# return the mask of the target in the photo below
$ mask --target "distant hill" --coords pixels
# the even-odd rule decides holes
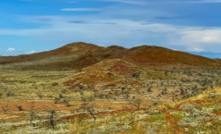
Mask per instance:
[[[150,46],[144,45],[142,46],[134,47],[122,52],[112,56],[111,58],[120,58],[126,61],[128,61],[137,65],[142,66],[147,66],[151,64],[185,64],[195,66],[219,66],[220,64],[218,61],[201,56],[191,54],[186,52],[178,51],[173,50],[162,47],[154,46]]]
[[[77,59],[69,60],[71,61],[64,62],[61,64],[59,65],[62,67],[66,67],[78,69],[83,69],[81,68],[87,67],[104,60],[125,50],[127,49],[122,47],[116,46],[108,46],[110,47],[99,49],[101,50],[94,51],[90,51],[90,50],[86,52],[85,53],[80,55]]]
[[[12,63],[17,62],[32,61],[41,59],[48,58],[55,56],[63,56],[72,55],[76,54],[76,55],[84,53],[90,50],[91,51],[95,51],[105,48],[100,46],[98,46],[90,43],[78,42],[74,42],[76,43],[71,43],[56,49],[49,51],[41,52],[27,55],[11,56],[4,56],[0,58],[0,64]]]
[[[39,61],[32,66],[25,66],[26,69],[42,69],[51,70],[64,68],[81,69],[90,66],[106,59],[121,59],[123,60],[145,68],[146,67],[150,66],[173,65],[178,65],[201,66],[209,66],[213,67],[217,66],[221,66],[220,60],[211,59],[205,57],[192,54],[185,52],[168,49],[163,47],[155,46],[149,46],[145,45],[134,47],[129,49],[119,46],[114,45],[107,47],[103,47],[88,43],[80,42],[75,42],[56,49],[54,50],[37,53],[32,54],[28,55],[12,56],[6,56],[0,57],[0,64],[1,64],[30,61],[30,62]],[[53,57],[59,57],[52,60]],[[75,56],[73,57],[66,57],[68,56]]]

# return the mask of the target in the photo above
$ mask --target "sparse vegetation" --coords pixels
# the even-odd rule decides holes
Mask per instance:
[[[22,109],[22,105],[16,105],[16,106],[20,112],[21,111],[24,109]]]
[[[134,64],[132,57],[130,62],[119,59],[111,59],[98,62],[95,57],[102,54],[90,51],[90,53],[80,55],[82,60],[89,54],[94,61],[87,65],[84,61],[76,60],[77,56],[66,56],[67,59],[76,61],[68,63],[67,64],[64,57],[50,57],[50,59],[41,59],[34,61],[15,63],[0,65],[1,76],[0,81],[0,102],[1,110],[0,118],[1,122],[0,127],[0,133],[42,133],[46,134],[51,133],[66,133],[85,134],[90,133],[94,134],[115,133],[126,133],[131,134],[135,133],[150,134],[156,133],[179,134],[195,134],[199,133],[212,134],[218,134],[221,130],[221,88],[221,71],[219,66],[211,60],[212,66],[204,66],[205,63],[189,63],[186,65],[172,64],[160,63],[160,65],[149,65],[143,68]],[[53,63],[57,63],[62,61],[66,65],[71,63],[80,62],[82,67],[78,71],[58,66],[57,70],[38,69]],[[29,66],[30,66],[34,66],[32,71]],[[200,66],[189,66],[195,64]],[[135,48],[134,53],[136,54]]]

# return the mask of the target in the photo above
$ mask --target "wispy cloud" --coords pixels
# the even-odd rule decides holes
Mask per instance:
[[[27,52],[27,54],[32,54],[36,52],[37,51],[34,50]]]
[[[104,20],[95,18],[83,17],[70,17],[52,16],[48,16],[50,27],[45,28],[31,29],[12,30],[8,29],[0,29],[0,35],[17,35],[21,36],[34,37],[44,41],[51,42],[58,42],[64,44],[68,42],[82,41],[89,42],[97,44],[114,44],[131,46],[136,45],[146,44],[148,41],[152,44],[161,45],[172,44],[178,46],[187,46],[188,50],[192,50],[195,48],[199,48],[204,49],[211,48],[211,45],[221,44],[221,29],[219,28],[196,27],[172,25],[160,23],[149,23],[146,21],[140,21],[120,19],[108,19]],[[84,22],[88,22],[83,25],[79,25],[76,23],[82,23]],[[113,23],[115,25],[109,25]],[[161,38],[161,41],[158,39]]]
[[[80,24],[87,23],[83,21],[79,21],[75,20],[77,21],[70,21],[67,23],[82,23]]]
[[[131,47],[144,44],[152,45],[152,44],[179,49],[186,50],[194,50],[198,51],[203,50],[213,50],[220,51],[221,49],[215,49],[217,45],[218,48],[221,43],[221,28],[204,27],[202,26],[181,25],[165,23],[164,21],[171,21],[175,19],[179,19],[186,15],[187,16],[190,11],[185,11],[187,14],[183,14],[184,10],[180,10],[181,14],[172,11],[180,9],[183,6],[176,4],[177,8],[170,8],[169,4],[162,7],[157,4],[147,5],[137,5],[115,4],[117,5],[105,7],[104,11],[99,13],[86,15],[66,16],[23,16],[22,20],[28,21],[30,23],[39,23],[43,24],[39,28],[15,29],[0,29],[0,35],[13,35],[31,37],[37,40],[63,45],[67,43],[81,41],[104,45],[120,45],[126,47]],[[100,11],[104,8],[65,8],[61,11]],[[139,3],[150,1],[151,0],[118,0],[122,2]],[[184,4],[188,7],[193,8],[192,6],[197,4]],[[172,10],[167,12],[167,9],[163,9],[166,7]],[[155,19],[159,15],[158,20]],[[161,0],[154,0],[160,2]],[[200,49],[194,49],[199,47]],[[115,0],[108,0],[111,1]],[[181,0],[174,0],[177,1]]]
[[[206,51],[200,48],[194,48],[193,51],[198,52],[204,52]]]
[[[41,17],[43,18],[33,18],[33,20],[45,22],[51,21],[51,19],[47,18],[43,17],[45,18]]]
[[[201,43],[205,43],[209,44],[210,43],[217,44],[221,44],[221,28],[217,28],[215,29],[203,29],[187,31],[184,31],[180,34],[182,35],[181,38],[182,42],[184,42],[192,44]]]
[[[65,9],[61,9],[61,11],[102,11],[105,9],[101,8],[63,8]]]
[[[10,52],[15,51],[15,49],[13,48],[9,48],[5,51]]]
[[[177,49],[172,49],[172,50],[177,51],[182,51]]]

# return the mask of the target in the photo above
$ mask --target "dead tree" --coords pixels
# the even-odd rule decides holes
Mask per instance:
[[[16,106],[20,112],[21,111],[23,110],[22,105],[16,105]]]
[[[95,106],[89,103],[82,103],[80,108],[88,111],[93,118],[94,118],[94,123],[96,120],[96,118],[94,112],[94,108],[93,110],[94,107]]]
[[[5,112],[5,113],[9,110],[3,107],[2,108],[3,112]]]
[[[41,123],[41,119],[40,116],[36,115],[35,111],[34,111],[33,107],[32,107],[29,112],[29,115],[31,119],[30,118],[30,122],[33,126],[34,127],[37,125],[34,123],[33,122],[34,119],[37,118],[40,120]]]
[[[48,118],[49,122],[53,129],[55,129],[55,121],[54,116],[56,112],[54,109],[52,110],[47,111],[50,113],[48,114],[50,114]]]
[[[142,101],[141,99],[135,99],[131,101],[130,100],[129,105],[135,106],[139,111]]]

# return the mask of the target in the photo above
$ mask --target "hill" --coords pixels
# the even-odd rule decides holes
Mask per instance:
[[[63,63],[63,67],[67,66],[71,68],[80,69],[85,68],[83,67],[87,67],[104,60],[125,50],[127,49],[122,47],[116,46],[110,46],[106,48],[105,48],[95,51],[90,51],[90,50],[85,53],[81,55],[76,59],[69,61],[65,63]]]
[[[81,87],[83,85],[87,85],[94,86],[99,89],[103,89],[105,87],[109,87],[113,86],[120,87],[132,87],[141,88],[139,85],[145,81],[142,80],[147,79],[165,79],[163,78],[170,79],[179,79],[179,77],[174,75],[171,75],[166,77],[164,73],[162,72],[152,71],[148,71],[143,69],[138,66],[123,60],[119,59],[107,59],[100,62],[90,66],[82,69],[77,73],[73,75],[70,79],[64,82],[65,84],[73,89],[77,87]]]
[[[15,63],[21,62],[32,61],[49,58],[52,57],[59,56],[76,55],[84,53],[90,50],[91,51],[96,51],[104,48],[93,44],[81,42],[74,42],[76,43],[71,43],[56,49],[49,51],[41,52],[27,55],[11,56],[4,56],[0,57],[0,64]]]
[[[184,52],[171,50],[166,48],[155,46],[150,46],[145,45],[141,46],[135,47],[128,49],[118,46],[111,46],[95,51],[88,53],[86,53],[78,58],[71,62],[73,67],[77,69],[81,69],[85,67],[89,66],[104,60],[107,59],[121,59],[123,60],[145,68],[151,66],[173,65],[178,66],[176,65],[181,65],[196,66],[200,67],[205,66],[212,66],[210,67],[221,66],[220,61],[212,59],[207,58],[202,56],[195,55]],[[68,66],[71,67],[71,65]]]
[[[81,69],[90,66],[106,59],[114,59],[118,58],[123,60],[145,68],[151,67],[158,67],[171,66],[169,65],[176,66],[182,66],[184,65],[200,67],[204,66],[217,67],[221,66],[220,60],[211,59],[201,56],[195,55],[185,52],[177,51],[168,49],[163,47],[155,46],[148,46],[146,45],[134,47],[129,49],[119,46],[114,45],[107,47],[103,47],[97,46],[93,44],[81,42],[77,42],[75,43],[71,43],[57,49],[49,51],[27,55],[13,56],[6,56],[0,57],[0,64],[14,63],[23,62],[28,62],[32,64],[30,67],[25,64],[16,64],[16,69],[19,65],[19,67],[24,69],[57,70],[62,70],[62,68]]]
[[[171,50],[163,47],[142,45],[144,46],[142,46],[134,47],[122,52],[112,56],[111,58],[120,58],[122,59],[143,67],[151,65],[168,64],[184,64],[192,66],[218,66],[221,64],[218,61],[201,56],[195,55],[189,53],[178,51]]]
[[[32,54],[33,55],[38,55],[36,56],[43,55],[47,56],[64,55],[70,55],[84,53],[88,51],[96,51],[104,48],[105,47],[98,46],[90,43],[80,42],[74,42],[76,43],[71,43],[64,46],[56,49],[54,50],[44,52],[40,53]]]
[[[114,84],[124,81],[126,77],[132,77],[132,74],[137,71],[140,72],[142,72],[141,71],[138,66],[132,64],[127,62],[120,59],[106,59],[108,60],[104,60],[91,66],[86,67],[80,70],[79,73],[75,74],[72,79],[67,82],[68,83],[70,84],[76,82],[76,80],[81,83],[85,83],[94,85],[96,83],[104,84],[107,83],[116,83]]]

